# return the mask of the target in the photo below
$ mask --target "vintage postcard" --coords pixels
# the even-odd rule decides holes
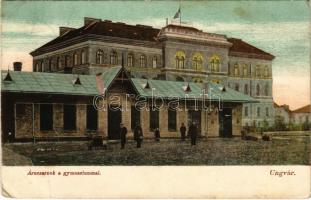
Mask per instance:
[[[311,122],[310,87],[310,1],[149,1],[1,1],[1,8],[1,180],[3,197],[10,198],[306,198],[310,197],[310,144]]]

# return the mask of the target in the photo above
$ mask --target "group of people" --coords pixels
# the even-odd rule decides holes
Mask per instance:
[[[137,145],[136,146],[137,148],[141,148],[141,146],[143,139],[143,132],[140,124],[138,123],[136,123],[136,125],[133,131],[134,133],[134,140],[135,140]],[[192,122],[189,127],[188,132],[188,137],[190,137],[191,141],[191,145],[196,145],[197,133],[197,127],[195,123],[193,122]],[[120,135],[121,145],[121,149],[124,149],[126,142],[127,128],[121,122],[120,127]],[[181,139],[183,141],[187,140],[186,139],[186,135],[187,129],[184,123],[181,123],[180,129]],[[159,128],[156,128],[154,132],[155,141],[159,142],[160,140],[160,132]]]

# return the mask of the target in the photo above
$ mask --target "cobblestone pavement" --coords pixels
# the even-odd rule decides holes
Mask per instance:
[[[199,140],[197,146],[191,146],[189,141],[183,142],[177,139],[163,139],[159,142],[152,140],[144,140],[141,148],[137,150],[135,142],[131,140],[126,144],[125,150],[121,150],[118,142],[109,143],[107,150],[87,150],[87,142],[57,142],[14,144],[5,145],[9,150],[4,150],[4,165],[28,165],[30,158],[35,165],[306,165],[310,164],[310,138],[306,137],[292,138],[273,139],[272,141],[246,141],[239,138],[231,138],[227,139],[221,138],[211,138]],[[11,157],[17,154],[22,155],[20,161],[16,161]],[[21,159],[25,157],[29,159]]]

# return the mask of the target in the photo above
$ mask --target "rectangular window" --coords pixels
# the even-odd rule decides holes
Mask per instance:
[[[76,105],[64,105],[63,110],[64,130],[76,130]]]
[[[40,104],[40,130],[43,131],[49,131],[53,130],[53,104]]]
[[[133,131],[136,125],[136,123],[140,123],[140,112],[139,108],[137,108],[134,106],[132,106],[131,109],[131,128]]]
[[[157,58],[155,56],[153,59],[153,68],[157,68]]]
[[[257,117],[260,117],[260,107],[257,107]]]
[[[168,109],[168,130],[171,131],[176,131],[176,110],[174,110]]]
[[[266,117],[270,116],[269,115],[269,109],[270,108],[266,107]]]
[[[245,107],[244,110],[244,115],[247,116],[248,116],[248,107]]]
[[[95,109],[93,105],[87,105],[87,111],[86,120],[87,120],[86,122],[87,130],[91,130],[93,131],[97,130],[98,126],[98,113],[96,109]]]
[[[159,110],[155,109],[150,107],[150,131],[154,131],[157,128],[159,128]]]

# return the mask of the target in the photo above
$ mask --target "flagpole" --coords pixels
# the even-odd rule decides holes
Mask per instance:
[[[181,0],[179,3],[179,8],[180,14],[179,12],[180,16],[180,27],[181,25]]]

